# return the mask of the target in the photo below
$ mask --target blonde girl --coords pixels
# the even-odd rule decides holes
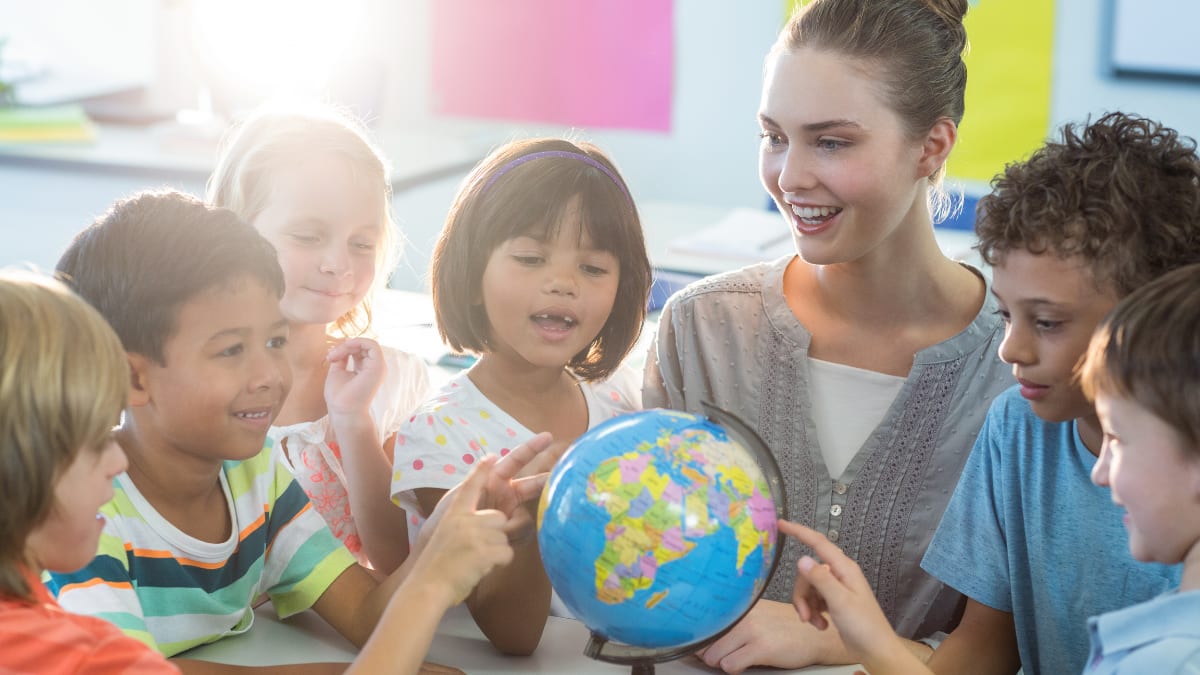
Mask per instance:
[[[263,108],[248,117],[230,133],[208,186],[209,202],[230,209],[257,228],[276,247],[287,286],[280,306],[290,326],[288,357],[295,384],[269,434],[279,452],[335,535],[363,562],[386,574],[396,569],[407,556],[409,539],[403,513],[388,496],[391,440],[399,424],[428,393],[428,373],[421,358],[369,340],[373,292],[385,282],[394,258],[396,229],[390,217],[389,165],[354,117],[330,107],[300,109]]]

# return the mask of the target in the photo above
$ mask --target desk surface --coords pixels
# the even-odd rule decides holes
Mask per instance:
[[[612,675],[631,672],[629,667],[595,661],[584,656],[583,649],[588,637],[586,627],[574,620],[550,616],[538,649],[530,657],[508,657],[499,655],[478,630],[464,605],[451,609],[442,621],[427,656],[427,660],[459,668],[471,675],[492,675],[526,673],[576,673],[584,675]],[[354,658],[357,650],[310,610],[284,621],[278,620],[269,604],[256,609],[254,626],[246,633],[186,652],[186,657],[238,665],[272,665],[309,662],[347,662]],[[715,672],[693,658],[655,666],[657,672],[666,675],[711,675]],[[792,672],[828,675],[849,675],[857,669],[849,666],[829,666],[790,671],[771,669],[753,669],[749,672]]]
[[[215,164],[220,132],[203,132],[173,123],[148,127],[98,125],[95,141],[82,143],[0,143],[0,163],[42,167],[113,171],[147,176],[156,179],[206,179]],[[380,130],[373,134],[381,150],[392,164],[392,184],[396,191],[466,171],[485,156],[489,149],[488,145],[480,141],[434,133],[405,133],[389,130]]]

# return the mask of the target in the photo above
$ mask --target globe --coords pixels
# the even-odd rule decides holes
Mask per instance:
[[[649,650],[651,656],[675,648],[671,659],[699,646],[735,624],[759,597],[777,562],[777,519],[783,514],[780,472],[761,440],[732,414],[706,406],[707,416],[657,409],[628,414],[604,422],[578,438],[555,466],[541,497],[538,512],[538,541],[548,578],[563,602],[598,638]]]

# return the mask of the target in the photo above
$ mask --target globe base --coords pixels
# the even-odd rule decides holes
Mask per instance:
[[[632,675],[653,675],[655,671],[655,664],[677,659],[693,653],[712,641],[712,639],[681,647],[656,649],[636,647],[613,642],[592,631],[583,653],[590,658],[601,661],[621,665],[630,665]]]

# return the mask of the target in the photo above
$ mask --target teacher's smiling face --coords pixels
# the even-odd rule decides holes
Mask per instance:
[[[761,129],[760,178],[783,214],[801,256],[813,265],[855,261],[876,251],[887,253],[881,245],[908,225],[928,226],[927,178],[941,163],[932,166],[925,138],[913,138],[882,95],[883,85],[866,62],[829,51],[804,48],[775,54],[767,62],[759,118]],[[953,145],[953,123],[948,121],[950,141]]]

